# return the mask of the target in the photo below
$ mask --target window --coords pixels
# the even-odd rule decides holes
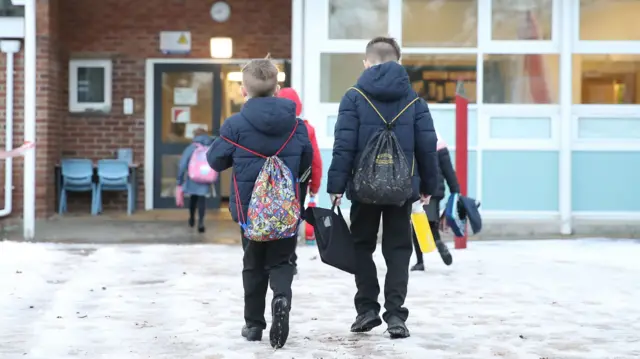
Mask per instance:
[[[573,55],[573,62],[574,73],[573,80],[573,103],[578,104],[640,104],[640,55],[622,55],[609,54],[605,55]]]
[[[477,47],[477,10],[478,6],[476,0],[458,1],[428,0],[403,0],[402,41],[404,47]]]
[[[483,102],[494,104],[553,104],[558,103],[559,75],[559,55],[523,54],[525,55],[486,55],[484,59]]]
[[[402,59],[402,64],[406,68],[410,78],[411,83],[415,91],[423,98],[430,103],[454,103],[457,84],[459,80],[463,82],[466,97],[472,102],[476,102],[476,67],[477,59],[476,55],[450,55],[405,55]]]
[[[605,41],[635,41],[640,40],[640,27],[637,26],[637,19],[640,12],[640,1],[618,0],[580,0],[580,40]]]
[[[86,60],[71,60],[69,71],[69,108],[70,112],[110,112],[112,103],[112,96],[111,92],[112,86],[112,65],[111,60],[100,60],[88,59]]]
[[[337,54],[321,53],[320,69],[319,70],[321,75],[320,84],[320,101],[327,103],[339,103],[348,88],[353,86],[364,69],[363,61],[364,59],[364,54]]]
[[[388,33],[388,0],[329,0],[329,39],[352,39],[367,40],[377,36],[386,36]]]
[[[24,6],[17,6],[13,5],[12,0],[0,0],[0,17],[24,17]]]
[[[551,40],[552,16],[553,0],[521,0],[517,1],[509,0],[492,0],[492,40]]]

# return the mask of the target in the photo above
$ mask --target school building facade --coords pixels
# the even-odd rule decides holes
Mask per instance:
[[[25,39],[13,60],[13,89],[7,92],[8,55],[0,57],[0,123],[7,124],[6,94],[13,96],[13,146],[21,145],[25,131],[23,100],[29,97],[29,84],[23,82],[24,71],[31,69],[23,50],[31,35],[36,38],[35,80],[35,215],[40,218],[56,213],[56,167],[63,158],[114,158],[119,149],[132,149],[136,173],[138,210],[174,207],[175,166],[194,126],[205,126],[214,135],[226,117],[240,109],[238,71],[246,59],[263,57],[269,52],[282,69],[281,84],[296,87],[304,103],[304,114],[315,126],[326,170],[329,164],[339,100],[361,71],[364,47],[371,37],[388,34],[399,40],[413,87],[429,102],[436,127],[455,153],[455,110],[452,100],[458,80],[464,81],[466,94],[472,103],[469,112],[469,195],[481,200],[485,219],[547,221],[563,233],[571,232],[574,220],[640,219],[640,169],[640,50],[640,31],[634,24],[634,14],[640,12],[640,3],[626,0],[311,0],[229,1],[151,0],[144,2],[109,0],[94,2],[75,0],[0,0],[0,39]],[[24,160],[15,158],[12,167],[12,217],[29,213],[23,210]],[[220,207],[229,191],[229,175],[224,173],[209,206]],[[21,31],[30,21],[22,4],[35,1],[35,33]],[[70,211],[88,211],[90,197],[79,195],[69,204]],[[107,207],[123,209],[126,202],[122,195],[108,196]],[[320,203],[329,203],[322,189]],[[2,147],[7,136],[0,136]]]

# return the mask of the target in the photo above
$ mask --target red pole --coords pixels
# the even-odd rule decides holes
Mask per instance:
[[[455,164],[457,176],[459,182],[461,195],[467,195],[468,171],[468,106],[469,102],[464,93],[463,82],[459,81],[458,84],[455,103],[456,105],[456,137],[455,160]],[[465,232],[465,237],[455,237],[455,249],[465,249],[467,246],[467,237]]]

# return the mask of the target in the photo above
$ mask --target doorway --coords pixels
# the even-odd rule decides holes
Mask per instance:
[[[246,60],[234,60],[222,63],[192,63],[188,62],[170,63],[151,63],[147,70],[147,74],[153,73],[153,82],[147,89],[153,89],[153,115],[147,119],[153,118],[153,151],[148,152],[149,159],[153,158],[152,167],[152,190],[148,194],[152,196],[151,208],[163,209],[176,207],[175,200],[175,193],[178,165],[182,152],[191,142],[194,128],[205,128],[210,135],[218,137],[221,126],[225,119],[240,111],[244,101],[241,95],[240,87],[242,76],[241,71]],[[221,173],[214,187],[214,195],[207,200],[207,208],[220,208],[230,197],[231,169]],[[278,78],[281,87],[290,87],[290,62],[286,60],[273,60],[281,73]]]
[[[218,135],[222,110],[222,99],[221,64],[154,64],[154,208],[176,208],[175,194],[178,166],[183,151],[191,144],[194,131],[199,128],[204,129],[210,135]],[[207,199],[207,208],[220,208],[220,182],[214,184],[213,195]]]

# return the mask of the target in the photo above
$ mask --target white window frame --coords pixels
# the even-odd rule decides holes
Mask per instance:
[[[493,26],[492,21],[492,0],[478,0],[479,4],[478,15],[478,40],[479,46],[485,53],[506,54],[548,54],[560,52],[561,24],[561,2],[572,0],[552,0],[552,17],[551,40],[492,40],[492,30]]]
[[[640,141],[628,139],[617,139],[613,138],[591,139],[579,138],[579,118],[638,118],[640,113],[640,104],[575,104],[571,100],[571,147],[573,151],[640,151]],[[580,40],[580,0],[570,0],[572,9],[572,55],[640,55],[640,41],[606,41]]]
[[[571,121],[572,129],[572,149],[575,151],[640,151],[640,141],[636,139],[598,138],[579,138],[579,119],[592,118],[618,118],[622,119],[626,118],[640,121],[640,105],[573,105]]]
[[[580,0],[561,0],[564,1],[570,1],[573,8],[572,14],[573,54],[583,55],[584,54],[640,54],[640,46],[638,46],[640,41],[606,41],[580,40]]]
[[[112,60],[108,59],[71,59],[69,62],[69,112],[73,113],[92,112],[100,112],[107,113],[111,111],[112,103]],[[80,103],[77,98],[78,80],[77,75],[78,69],[84,67],[100,67],[104,69],[104,101],[96,103]]]
[[[483,150],[506,150],[549,151],[558,151],[560,147],[560,105],[544,105],[540,104],[530,105],[490,105],[484,104],[478,114],[478,130],[479,142]],[[546,139],[501,139],[491,138],[491,118],[550,118],[551,136]]]

